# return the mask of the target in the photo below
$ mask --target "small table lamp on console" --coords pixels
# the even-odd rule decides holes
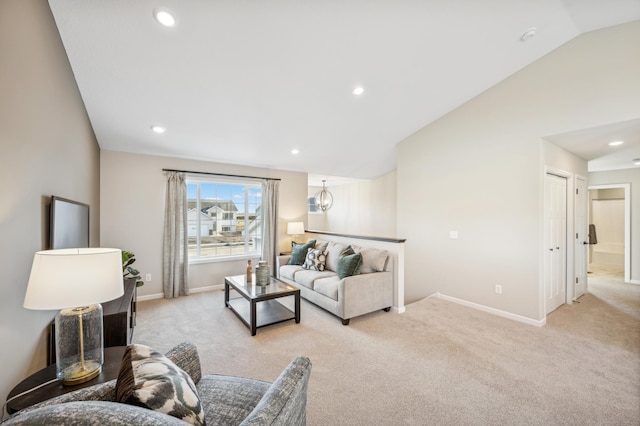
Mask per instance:
[[[304,223],[302,222],[288,222],[287,229],[287,234],[292,235],[292,241],[296,243],[295,238],[297,235],[301,235],[305,233],[304,227]]]
[[[35,253],[23,307],[28,309],[39,310],[61,309],[55,318],[56,363],[57,377],[65,385],[73,385],[85,382],[99,375],[102,369],[103,359],[103,320],[101,303],[118,298],[124,294],[121,250],[108,248],[76,248],[40,251]]]

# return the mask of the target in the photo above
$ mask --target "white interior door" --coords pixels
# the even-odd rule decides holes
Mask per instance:
[[[587,209],[588,205],[588,192],[586,178],[576,175],[575,221],[575,272],[576,280],[574,292],[574,298],[578,298],[587,292],[588,248],[588,213]]]
[[[545,275],[544,279],[545,293],[545,310],[547,314],[551,312],[566,302],[566,266],[567,259],[566,240],[567,218],[567,182],[566,178],[546,173],[545,182]]]

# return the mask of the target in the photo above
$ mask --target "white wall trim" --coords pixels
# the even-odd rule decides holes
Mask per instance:
[[[191,294],[203,292],[220,290],[224,290],[224,284],[215,285],[202,287],[190,289]],[[164,298],[164,293],[155,293],[157,294],[146,295],[137,297],[137,301],[145,301]]]
[[[433,297],[455,303],[478,310],[509,319],[538,327],[543,327],[546,323],[546,317],[541,320],[536,320],[494,308],[445,295],[438,292],[428,297]]]

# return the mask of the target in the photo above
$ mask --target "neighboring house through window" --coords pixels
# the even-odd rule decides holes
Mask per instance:
[[[199,178],[187,178],[187,216],[189,256],[189,261],[209,260],[260,254],[261,246],[260,241],[262,229],[261,222],[262,184],[256,181],[234,180],[227,180],[219,178]]]

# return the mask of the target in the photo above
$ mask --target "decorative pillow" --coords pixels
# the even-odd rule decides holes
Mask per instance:
[[[116,384],[116,401],[142,407],[169,415],[194,425],[205,425],[204,412],[194,383],[188,374],[159,352],[147,346],[138,344],[131,344],[125,350]]]
[[[304,264],[301,266],[305,269],[319,271],[325,271],[325,265],[326,257],[325,253],[320,250],[316,249],[312,249],[308,249],[308,250]]]
[[[328,240],[323,240],[317,239],[314,248],[319,250],[326,253],[329,242]]]
[[[340,257],[340,253],[347,247],[347,245],[330,241],[327,246],[327,248],[325,251],[327,257],[326,262],[326,269],[333,271],[337,271],[338,261]]]
[[[315,240],[310,240],[303,244],[292,243],[292,253],[290,258],[287,264],[292,265],[303,265],[309,248],[313,248],[315,245]]]
[[[340,252],[340,257],[354,254],[356,253],[352,246],[350,245],[348,246]]]
[[[386,269],[389,256],[388,252],[385,250],[373,248],[365,248],[357,246],[352,246],[354,252],[362,254],[362,264],[360,268],[360,273],[380,272]]]
[[[337,274],[340,279],[350,276],[355,275],[359,273],[359,269],[362,261],[362,256],[358,253],[342,256],[341,256],[338,262]]]

